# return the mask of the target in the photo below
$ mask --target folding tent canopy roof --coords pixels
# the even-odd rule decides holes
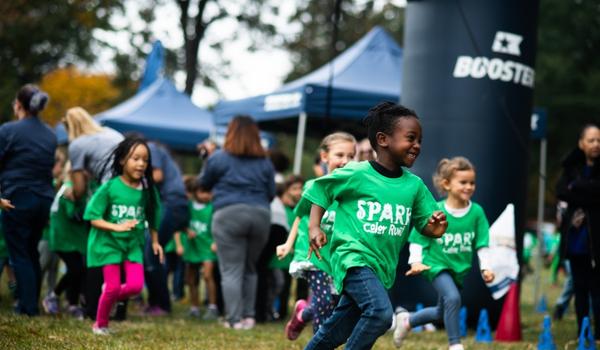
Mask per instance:
[[[271,93],[239,100],[219,102],[214,111],[216,124],[224,124],[237,114],[248,114],[258,121],[267,121],[294,117],[304,113],[311,117],[323,117],[327,115],[327,90],[331,69],[333,69],[333,78],[331,95],[330,116],[334,118],[360,119],[365,116],[369,108],[383,100],[399,100],[401,85],[402,50],[392,37],[381,27],[374,27],[368,34],[329,63],[309,74],[285,85]]]
[[[124,102],[112,108],[97,115],[96,119],[103,125],[113,128],[123,133],[130,132],[141,132],[146,138],[159,141],[174,149],[190,151],[195,150],[196,144],[207,138],[216,132],[212,114],[205,110],[193,104],[188,96],[178,91],[172,82],[163,78],[159,78],[146,88]]]

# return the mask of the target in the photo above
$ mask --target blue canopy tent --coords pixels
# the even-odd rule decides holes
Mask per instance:
[[[294,164],[294,173],[299,173],[307,117],[359,120],[363,118],[370,107],[383,100],[399,101],[401,85],[402,50],[392,37],[381,27],[375,27],[356,43],[326,65],[303,77],[284,85],[272,93],[239,100],[219,102],[213,111],[217,124],[225,124],[236,114],[247,114],[259,122],[299,117]],[[330,77],[332,82],[329,98],[328,91]],[[328,97],[330,101],[328,109]]]
[[[178,91],[172,82],[163,78],[158,78],[148,86],[126,101],[108,110],[96,115],[96,119],[103,125],[113,128],[121,132],[141,132],[146,138],[159,141],[176,150],[191,151],[195,150],[196,144],[216,133],[213,117],[211,113],[193,104],[188,96]]]

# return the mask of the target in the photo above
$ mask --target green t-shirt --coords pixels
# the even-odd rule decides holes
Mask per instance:
[[[464,278],[472,267],[473,252],[481,248],[489,246],[489,225],[484,212],[481,206],[473,202],[468,212],[463,217],[456,217],[452,215],[446,210],[444,205],[445,201],[440,201],[437,206],[446,214],[448,225],[447,229],[442,237],[435,239],[423,236],[414,231],[411,234],[409,241],[423,246],[423,263],[432,268],[423,272],[424,277],[431,281],[442,271],[448,271],[452,276],[457,285],[462,286]]]
[[[343,283],[347,270],[352,267],[370,267],[387,289],[393,285],[400,251],[406,242],[413,226],[422,231],[436,207],[436,203],[431,194],[420,178],[405,169],[399,178],[389,178],[377,172],[370,163],[366,162],[352,162],[326,176],[320,178],[302,195],[313,203],[327,209],[337,202],[335,224],[332,236],[328,243],[331,254],[331,262],[335,287],[339,291],[343,291]]]
[[[2,213],[0,210],[0,258],[6,258],[9,256],[4,237],[4,232],[1,222],[2,224],[2,220],[1,217]]]
[[[181,241],[184,248],[183,261],[190,263],[199,263],[207,261],[217,261],[217,256],[211,249],[213,239],[211,229],[211,224],[213,209],[212,203],[206,204],[192,201],[189,203],[190,217],[189,228],[197,234],[193,239],[189,239],[186,232],[181,232]]]
[[[302,261],[308,261],[317,269],[326,273],[332,275],[330,247],[329,245],[324,246],[319,252],[321,256],[320,261],[315,254],[311,254],[311,258],[307,259],[309,248],[309,232],[308,234],[309,224],[310,210],[312,203],[308,198],[303,195],[295,210],[295,215],[301,218],[294,247],[293,261],[301,262]],[[331,240],[336,213],[337,202],[334,202],[325,212],[321,221],[321,229],[325,234],[329,243]],[[305,183],[304,194],[314,185],[314,180],[310,180]]]
[[[72,188],[72,182],[65,182],[62,186],[57,195],[51,208],[50,219],[49,246],[52,251],[63,252],[80,252],[82,255],[86,253],[88,234],[89,229],[87,224],[80,219],[79,221],[74,218],[84,206],[84,201],[75,202],[64,197],[64,193],[67,189]]]
[[[138,223],[135,228],[127,232],[114,232],[101,230],[94,227],[91,228],[87,247],[87,267],[95,267],[121,263],[126,260],[143,264],[143,256],[144,236],[146,224],[145,209],[145,191],[128,186],[118,176],[101,185],[94,194],[87,205],[84,215],[85,220],[95,220],[102,219],[111,223],[118,223],[135,219]],[[158,191],[154,187],[155,199],[155,221],[147,224],[155,231],[159,227],[161,214],[160,197]]]

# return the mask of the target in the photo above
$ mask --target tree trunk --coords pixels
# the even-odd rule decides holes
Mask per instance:
[[[185,93],[190,96],[192,95],[198,74],[198,56],[199,44],[204,35],[208,23],[203,22],[203,15],[206,5],[211,0],[200,0],[198,3],[198,12],[194,19],[194,29],[191,34],[188,26],[189,18],[188,14],[189,10],[190,0],[179,0],[178,2],[181,12],[180,22],[184,37],[185,60],[186,80]]]

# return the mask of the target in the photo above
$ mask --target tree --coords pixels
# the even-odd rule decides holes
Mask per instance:
[[[216,70],[222,74],[223,70],[214,65],[213,70],[199,70],[199,54],[200,44],[203,39],[208,28],[215,23],[222,20],[233,20],[244,29],[254,34],[271,36],[276,33],[275,27],[265,21],[265,17],[270,13],[274,15],[277,11],[276,7],[263,0],[227,1],[205,0],[176,0],[181,11],[180,24],[184,38],[184,62],[186,77],[185,94],[192,95],[196,81],[200,78],[207,87],[216,87],[210,74]],[[215,42],[210,47],[221,52],[224,42]],[[219,66],[226,67],[229,62],[223,61]]]
[[[119,90],[112,83],[113,77],[108,75],[100,74],[86,74],[82,73],[72,66],[55,70],[45,75],[40,82],[40,86],[43,90],[48,92],[51,97],[50,101],[46,109],[42,113],[43,119],[50,124],[54,125],[59,122],[69,108],[80,106],[87,110],[90,114],[94,114],[103,111],[112,107],[120,95]]]
[[[62,64],[78,62],[90,63],[96,59],[95,50],[104,44],[94,38],[93,32],[97,29],[112,30],[110,19],[111,14],[123,10],[122,2],[117,0],[56,0],[52,1],[38,0],[16,0],[14,1],[0,1],[0,72],[3,82],[0,88],[0,115],[5,121],[12,114],[10,103],[17,89],[23,84],[38,81],[41,76]]]
[[[562,157],[576,146],[579,129],[587,122],[593,121],[600,122],[600,104],[598,99],[600,88],[600,17],[600,8],[597,2],[572,0],[542,0],[540,6],[537,46],[536,77],[534,96],[534,105],[546,108],[548,115],[548,159],[547,182],[548,186],[547,205],[552,208],[556,202],[553,190],[561,171],[560,164]],[[538,147],[536,142],[531,148],[530,157],[531,171],[534,175],[529,187],[530,191],[529,198],[535,198],[537,187]]]
[[[303,1],[289,20],[290,24],[299,24],[301,29],[296,36],[287,40],[285,46],[292,55],[293,69],[286,78],[286,82],[300,77],[324,65],[332,59],[332,17],[335,0],[327,1]],[[375,25],[380,25],[387,29],[394,38],[400,43],[402,42],[404,19],[404,8],[387,2],[382,8],[376,8],[376,1],[371,0],[358,4],[349,0],[342,0],[340,17],[338,27],[338,39],[336,43],[334,56],[353,44],[363,36]]]

